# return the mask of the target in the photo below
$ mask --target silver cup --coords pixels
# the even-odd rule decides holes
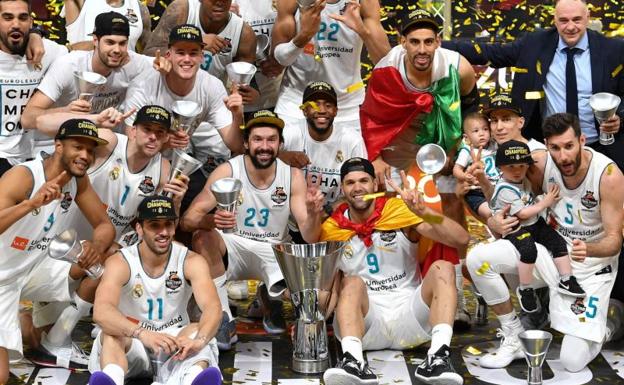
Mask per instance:
[[[256,37],[256,63],[260,63],[268,58],[268,48],[270,44],[269,36],[262,34],[257,34]]]
[[[337,271],[337,262],[345,248],[346,242],[322,242],[311,244],[276,244],[272,245],[278,264],[290,291],[292,303],[297,310],[298,317],[295,328],[293,348],[292,369],[296,372],[309,374],[324,372],[329,366],[329,355],[325,319],[328,309],[335,275]]]
[[[241,181],[235,178],[223,178],[214,182],[211,186],[211,190],[217,202],[217,207],[228,212],[235,212],[238,204],[238,200],[242,186]],[[229,229],[222,229],[224,233],[236,233],[236,227]]]
[[[446,154],[443,148],[436,144],[431,143],[425,145],[420,148],[416,156],[416,162],[421,171],[425,172],[426,174],[433,175],[437,173],[443,169],[446,162]]]
[[[160,349],[156,352],[150,352],[150,358],[153,376],[153,381],[152,385],[163,385],[167,382],[167,378],[164,378],[164,373],[163,366],[171,356],[166,353]]]
[[[481,326],[488,324],[488,306],[480,293],[475,289],[473,292],[475,296],[476,301],[475,312],[475,324]]]
[[[233,84],[245,86],[249,85],[254,76],[256,72],[256,66],[250,63],[246,62],[242,62],[233,62],[227,65],[226,66],[226,71],[229,79]]]
[[[54,259],[68,262],[73,264],[77,264],[83,250],[82,244],[77,238],[77,232],[73,229],[68,229],[56,235],[50,242],[47,253],[49,257]],[[103,266],[98,263],[85,270],[89,278],[96,279],[100,278],[103,273]]]
[[[528,330],[519,334],[518,337],[522,346],[528,366],[528,376],[527,380],[529,385],[542,385],[542,365],[546,357],[547,352],[553,337],[551,333],[539,330]]]
[[[597,121],[601,124],[615,115],[622,99],[619,96],[609,93],[604,92],[595,94],[590,97],[589,102],[591,108]],[[599,141],[601,145],[608,145],[614,143],[614,135],[602,132],[600,132]]]
[[[97,92],[106,82],[106,78],[98,73],[87,71],[74,71],[74,76],[76,80],[79,91],[79,100],[85,100],[91,103],[94,97]]]
[[[171,108],[173,119],[171,127],[173,131],[181,130],[191,136],[198,125],[194,124],[195,119],[201,112],[201,106],[197,103],[192,101],[180,100],[173,103]]]
[[[175,149],[173,152],[169,182],[175,179],[179,179],[181,175],[189,176],[192,174],[202,166],[202,162],[187,154],[183,151],[179,149]],[[171,198],[174,194],[167,192],[162,194]]]

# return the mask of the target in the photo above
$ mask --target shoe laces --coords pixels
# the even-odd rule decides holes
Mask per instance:
[[[499,350],[505,348],[511,349],[515,350],[516,348],[517,337],[510,332],[506,331],[502,328],[497,328],[497,330],[496,337],[501,339],[501,344],[500,342]]]

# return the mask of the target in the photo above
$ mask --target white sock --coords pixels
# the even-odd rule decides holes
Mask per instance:
[[[85,301],[76,294],[74,294],[73,298],[75,306],[73,304],[65,308],[51,329],[47,336],[48,342],[55,346],[60,346],[65,345],[66,341],[71,340],[71,334],[80,319],[81,318],[88,315],[91,308],[94,305]]]
[[[344,353],[348,352],[357,360],[362,364],[365,362],[363,356],[363,349],[361,340],[359,338],[352,336],[347,336],[342,338],[341,343],[342,349]]]
[[[514,309],[510,313],[502,315],[496,315],[501,325],[501,328],[505,331],[510,331],[514,334],[518,334],[524,330],[519,318]]]
[[[432,355],[436,353],[443,345],[450,347],[450,345],[453,333],[453,329],[451,325],[443,323],[433,326],[431,334],[432,334],[431,345],[428,351],[428,355]]]
[[[222,274],[224,275],[217,277],[213,279],[214,284],[215,284],[220,301],[222,306],[222,310],[226,312],[231,319],[233,319],[229,305],[226,285],[227,281],[226,274]]]
[[[115,364],[107,364],[102,370],[102,372],[106,374],[114,381],[116,385],[124,385],[124,371],[119,365]]]
[[[198,365],[193,365],[185,371],[183,375],[182,383],[180,384],[185,385],[191,385],[195,378],[205,369]]]

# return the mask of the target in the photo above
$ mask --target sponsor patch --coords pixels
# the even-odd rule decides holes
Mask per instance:
[[[586,191],[584,195],[581,198],[581,204],[585,207],[589,209],[596,207],[598,203],[594,196],[594,192],[590,191]]]
[[[29,239],[16,236],[13,240],[11,246],[12,248],[20,250],[25,250],[29,242]]]
[[[570,306],[571,310],[575,315],[579,315],[585,313],[586,309],[583,298],[576,298],[575,302]]]
[[[134,10],[128,7],[126,17],[130,23],[134,23],[133,24],[138,22],[138,17]]]
[[[61,201],[60,205],[63,210],[67,211],[69,208],[73,200],[73,199],[70,193],[69,192],[65,192]]]
[[[139,188],[139,189],[143,194],[150,195],[155,191],[155,187],[151,176],[145,176],[144,180],[140,183]]]
[[[171,271],[168,277],[165,282],[165,286],[169,289],[171,290],[175,290],[179,288],[182,284],[182,280],[180,278],[177,273],[177,271]]]
[[[396,231],[390,230],[392,231],[384,231],[380,232],[380,236],[381,240],[387,243],[392,242],[396,237]]]
[[[287,199],[288,197],[283,187],[276,187],[275,191],[271,194],[271,199],[275,204],[280,205],[284,203]]]

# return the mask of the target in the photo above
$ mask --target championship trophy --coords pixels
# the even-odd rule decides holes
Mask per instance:
[[[82,243],[77,238],[77,232],[73,229],[68,229],[56,235],[50,242],[47,253],[49,257],[54,259],[68,262],[76,265],[83,251]],[[103,273],[104,268],[100,263],[96,263],[85,271],[90,278],[95,279],[100,278]]]
[[[322,242],[311,244],[273,244],[272,247],[282,274],[290,291],[291,299],[298,315],[295,328],[293,346],[292,369],[296,372],[308,374],[324,372],[329,366],[329,355],[325,319],[329,306],[335,275],[337,271],[337,262],[346,246],[346,242]]]
[[[202,166],[202,163],[198,160],[179,149],[175,149],[173,152],[169,181],[177,179],[182,175],[189,176],[192,174]],[[169,192],[168,192],[162,194],[172,199],[173,194]]]
[[[249,85],[254,76],[256,72],[256,68],[253,64],[246,62],[242,62],[233,62],[226,65],[226,71],[229,79],[232,84],[245,86]]]
[[[185,132],[190,138],[197,126],[193,124],[195,119],[201,112],[201,108],[199,104],[192,101],[180,100],[174,102],[171,107],[173,118],[171,128],[172,131],[176,131],[180,130]]]
[[[74,76],[76,80],[79,91],[79,99],[87,101],[91,103],[96,93],[102,85],[106,83],[106,78],[98,73],[86,71],[74,71]]]
[[[553,337],[551,333],[539,330],[528,330],[519,334],[518,337],[521,343],[528,365],[528,376],[527,380],[529,385],[542,385],[542,365],[546,357],[548,349]]]
[[[589,102],[591,108],[597,121],[601,124],[615,115],[621,101],[621,97],[610,93],[603,92],[595,94],[590,97]],[[599,142],[603,145],[609,145],[615,142],[613,134],[607,133],[600,131]]]
[[[268,36],[263,34],[258,34],[256,37],[256,64],[257,64],[267,59],[268,57],[267,49],[269,48],[270,41]]]
[[[238,202],[240,192],[242,188],[242,184],[240,180],[233,178],[223,178],[214,182],[211,186],[211,191],[216,198],[218,208],[229,212],[235,212]],[[223,233],[236,233],[236,227],[228,229],[222,229]]]
[[[423,146],[418,150],[416,157],[416,162],[420,170],[429,175],[433,175],[437,173],[443,169],[446,162],[446,154],[443,148],[436,144],[431,143]]]

